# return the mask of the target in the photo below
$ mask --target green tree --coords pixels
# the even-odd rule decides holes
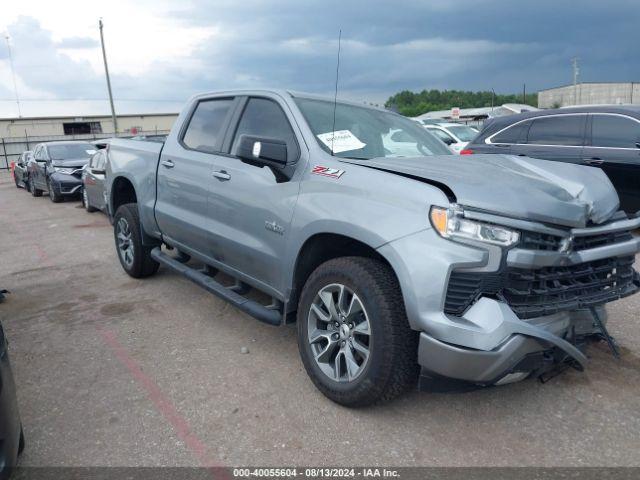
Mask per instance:
[[[385,103],[386,108],[392,108],[404,115],[412,117],[434,110],[448,110],[453,107],[468,108],[490,107],[492,103],[496,106],[506,103],[522,103],[522,95],[514,94],[498,94],[494,96],[492,91],[480,91],[442,90],[432,89],[422,91],[418,93],[406,90],[391,96]],[[537,93],[526,94],[525,103],[537,107]]]

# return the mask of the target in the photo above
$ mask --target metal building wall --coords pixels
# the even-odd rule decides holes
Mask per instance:
[[[562,107],[576,105],[613,104],[640,104],[640,84],[634,82],[632,83],[586,83],[578,84],[576,88],[572,85],[539,91],[538,96],[538,104],[539,108],[552,108],[558,106]]]

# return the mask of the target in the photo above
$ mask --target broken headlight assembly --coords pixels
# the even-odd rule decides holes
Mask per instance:
[[[464,212],[461,206],[453,205],[449,208],[431,207],[430,214],[430,220],[433,227],[442,237],[454,240],[472,240],[507,247],[514,245],[519,241],[520,234],[516,231],[503,227],[491,224],[476,221],[464,218]]]

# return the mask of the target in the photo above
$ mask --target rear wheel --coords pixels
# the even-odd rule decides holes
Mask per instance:
[[[47,185],[49,196],[52,202],[57,203],[61,202],[63,198],[62,197],[62,196],[55,188],[52,184],[50,180],[47,180]]]
[[[83,205],[87,212],[92,213],[98,210],[95,207],[91,206],[86,190],[83,186],[81,197],[82,201],[82,205]]]
[[[150,276],[157,272],[159,265],[151,256],[152,247],[142,245],[141,227],[137,205],[133,202],[119,207],[114,218],[114,233],[116,248],[120,262],[124,270],[131,276],[135,278],[142,278]]]
[[[308,279],[303,289],[298,306],[298,345],[306,371],[318,389],[331,400],[346,406],[364,406],[389,400],[397,396],[415,384],[418,376],[417,354],[418,334],[409,328],[399,285],[391,268],[380,260],[360,257],[345,257],[328,261],[316,269]]]
[[[28,189],[31,193],[33,197],[41,197],[43,192],[35,186],[33,179],[29,178],[28,181]]]

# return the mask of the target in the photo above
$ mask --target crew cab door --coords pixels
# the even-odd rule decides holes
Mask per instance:
[[[166,242],[181,249],[187,253],[208,256],[210,251],[211,232],[215,230],[208,202],[208,196],[211,183],[216,180],[211,177],[212,168],[219,162],[221,147],[230,118],[236,103],[235,97],[218,97],[196,100],[176,139],[169,137],[162,150],[157,172],[157,195],[155,209],[156,222]]]
[[[295,173],[291,180],[279,177],[269,167],[252,164],[242,160],[236,155],[240,136],[247,135],[286,141],[288,162],[301,165],[301,135],[286,105],[276,96],[245,97],[226,142],[229,155],[217,157],[210,171],[209,210],[214,240],[210,245],[212,256],[235,271],[260,283],[267,292],[271,288],[277,292],[282,282],[283,257],[290,224],[299,192],[299,178]]]
[[[584,149],[582,159],[584,164],[602,168],[613,184],[619,196],[621,208],[630,213],[636,213],[640,208],[640,121],[629,116],[618,114],[594,113],[590,117],[588,142]]]

